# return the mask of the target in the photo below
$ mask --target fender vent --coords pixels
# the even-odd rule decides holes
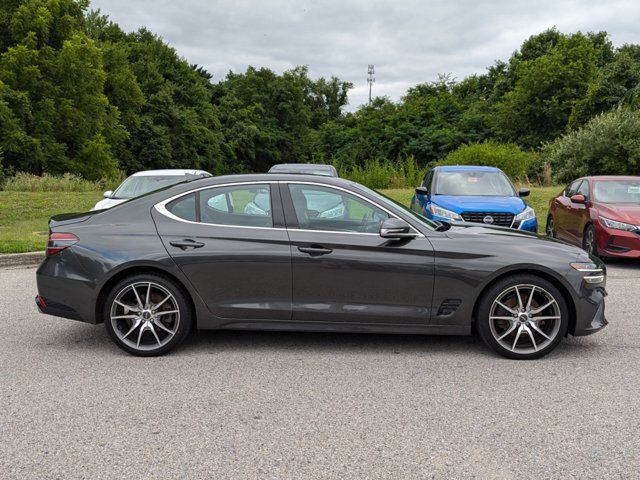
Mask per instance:
[[[463,302],[459,299],[445,299],[441,304],[436,315],[441,316],[448,316],[454,313]]]

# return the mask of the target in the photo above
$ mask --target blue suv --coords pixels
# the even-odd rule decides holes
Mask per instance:
[[[538,224],[534,210],[521,198],[529,195],[530,191],[524,188],[517,191],[507,176],[500,169],[493,167],[469,166],[440,166],[432,169],[427,172],[420,187],[417,188],[411,202],[411,209],[430,219],[447,222],[461,221],[481,223],[537,232]]]

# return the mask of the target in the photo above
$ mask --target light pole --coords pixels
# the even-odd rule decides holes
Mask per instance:
[[[371,65],[368,65],[368,76],[367,81],[369,88],[369,104],[371,104],[372,100],[372,84],[375,83],[375,76],[374,65],[369,64]]]

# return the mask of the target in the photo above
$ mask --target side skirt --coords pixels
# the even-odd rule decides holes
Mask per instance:
[[[402,334],[454,335],[471,335],[471,326],[449,325],[427,325],[405,324],[380,324],[312,322],[279,321],[263,320],[252,321],[248,320],[239,320],[216,325],[212,323],[197,325],[202,330],[248,330],[281,331],[322,332],[375,333]]]

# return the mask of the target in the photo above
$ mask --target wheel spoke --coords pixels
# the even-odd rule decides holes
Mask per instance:
[[[530,314],[533,315],[540,313],[555,303],[556,303],[555,299],[552,299],[546,304],[541,307],[539,307],[530,311]]]
[[[530,322],[531,328],[532,328],[538,332],[538,333],[544,337],[549,340],[551,340],[551,337],[550,337],[540,329],[538,325],[533,322],[531,324]]]
[[[529,311],[531,307],[531,305],[533,298],[535,290],[536,290],[536,286],[533,286],[526,306],[526,311]]]
[[[140,319],[136,321],[130,329],[122,338],[124,339],[127,337],[141,324],[142,320]]]
[[[158,336],[152,323],[148,323],[148,329],[151,331],[155,338],[158,344],[161,345],[161,342]]]
[[[490,320],[506,320],[512,322],[514,321],[514,317],[510,316],[490,316]]]
[[[524,306],[523,305],[522,299],[519,291],[518,286],[515,286],[515,290],[518,302],[518,306],[519,310],[523,310]]]
[[[513,323],[506,332],[505,332],[498,338],[499,342],[501,340],[510,334],[518,327],[518,323],[514,322]]]
[[[128,310],[135,311],[137,307],[129,305],[123,303],[118,300],[114,300],[114,304],[115,303],[119,305]]]
[[[142,310],[144,307],[144,306],[138,293],[136,289],[134,284],[132,284],[131,287],[134,293],[138,304],[138,308]]]
[[[517,332],[511,349],[513,351],[515,351],[516,346],[523,329],[520,327]]]
[[[153,321],[154,325],[165,331],[170,334],[173,335],[175,332],[166,327],[163,323],[158,320],[157,319]]]
[[[137,315],[121,315],[119,316],[112,316],[111,318],[112,320],[121,319],[129,319],[136,318],[139,316]]]
[[[533,317],[529,320],[533,322],[534,322],[546,320],[557,320],[561,318],[560,316],[541,316],[539,317]]]
[[[136,347],[139,348],[140,344],[143,334],[146,329],[146,324],[143,324],[140,329],[139,332],[137,340]]]
[[[508,307],[497,299],[495,303],[500,306],[504,309],[513,314],[517,314],[518,312],[514,309],[510,307]]]
[[[170,314],[179,313],[179,310],[169,310],[167,311],[156,312],[155,314],[156,316]]]
[[[161,306],[168,300],[171,298],[170,296],[166,296],[164,299],[157,304],[152,306],[152,309],[155,310],[156,310]]]
[[[152,283],[148,283],[148,286],[146,294],[145,305],[147,307],[149,307],[150,303],[151,284]]]
[[[523,328],[528,334],[532,342],[534,349],[534,351],[537,351],[537,344],[536,344],[534,336],[531,330],[528,326],[524,325]]]

